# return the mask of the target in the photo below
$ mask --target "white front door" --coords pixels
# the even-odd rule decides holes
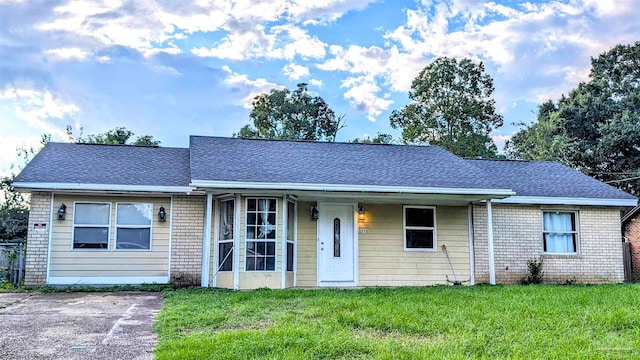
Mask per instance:
[[[356,259],[354,239],[354,205],[322,203],[319,207],[318,230],[318,280],[320,286],[356,286],[355,263]]]

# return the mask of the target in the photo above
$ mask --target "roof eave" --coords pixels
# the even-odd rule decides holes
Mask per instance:
[[[508,189],[457,188],[427,187],[413,187],[391,186],[339,184],[320,184],[296,183],[245,182],[233,181],[200,180],[192,180],[190,185],[196,188],[213,189],[224,189],[222,188],[235,189],[270,190],[292,190],[345,192],[400,193],[431,194],[479,195],[485,196],[488,198],[503,198],[515,195],[515,191]]]
[[[596,206],[610,206],[619,207],[636,206],[638,203],[638,199],[602,198],[567,197],[554,197],[532,196],[512,196],[506,198],[495,200],[494,203],[513,204],[530,204],[553,205],[573,205]]]
[[[144,185],[100,184],[76,183],[58,183],[36,182],[14,182],[12,186],[21,191],[40,191],[44,190],[57,191],[80,191],[93,192],[97,191],[114,192],[131,192],[154,193],[190,193],[195,189],[191,186],[166,186]]]

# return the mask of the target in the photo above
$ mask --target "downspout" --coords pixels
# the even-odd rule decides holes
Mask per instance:
[[[473,212],[473,204],[469,202],[468,207],[468,220],[469,254],[470,279],[470,285],[475,285],[475,262],[474,239],[474,235]]]
[[[208,192],[207,197],[205,215],[205,220],[202,255],[202,268],[201,287],[209,287],[210,257],[211,242],[212,212],[213,198],[212,193]]]
[[[488,248],[489,272],[490,281],[491,286],[496,284],[495,268],[494,251],[494,238],[493,229],[492,208],[492,204],[490,199],[486,201],[487,215],[487,226]]]

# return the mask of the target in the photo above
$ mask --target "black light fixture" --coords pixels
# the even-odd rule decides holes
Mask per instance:
[[[358,222],[364,222],[365,220],[365,210],[361,204],[358,209]]]
[[[66,216],[66,205],[63,203],[62,203],[59,208],[57,212],[57,219],[60,220],[65,220]]]
[[[161,222],[166,222],[166,212],[164,207],[162,206],[160,206],[158,214],[158,221]]]
[[[316,206],[317,205],[313,205],[310,211],[311,211],[311,220],[318,220],[319,212]]]

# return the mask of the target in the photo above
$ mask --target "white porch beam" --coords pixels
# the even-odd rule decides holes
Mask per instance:
[[[493,217],[492,216],[492,203],[491,199],[486,201],[487,215],[487,227],[488,249],[489,271],[489,281],[492,286],[496,284],[495,270],[494,249]]]

